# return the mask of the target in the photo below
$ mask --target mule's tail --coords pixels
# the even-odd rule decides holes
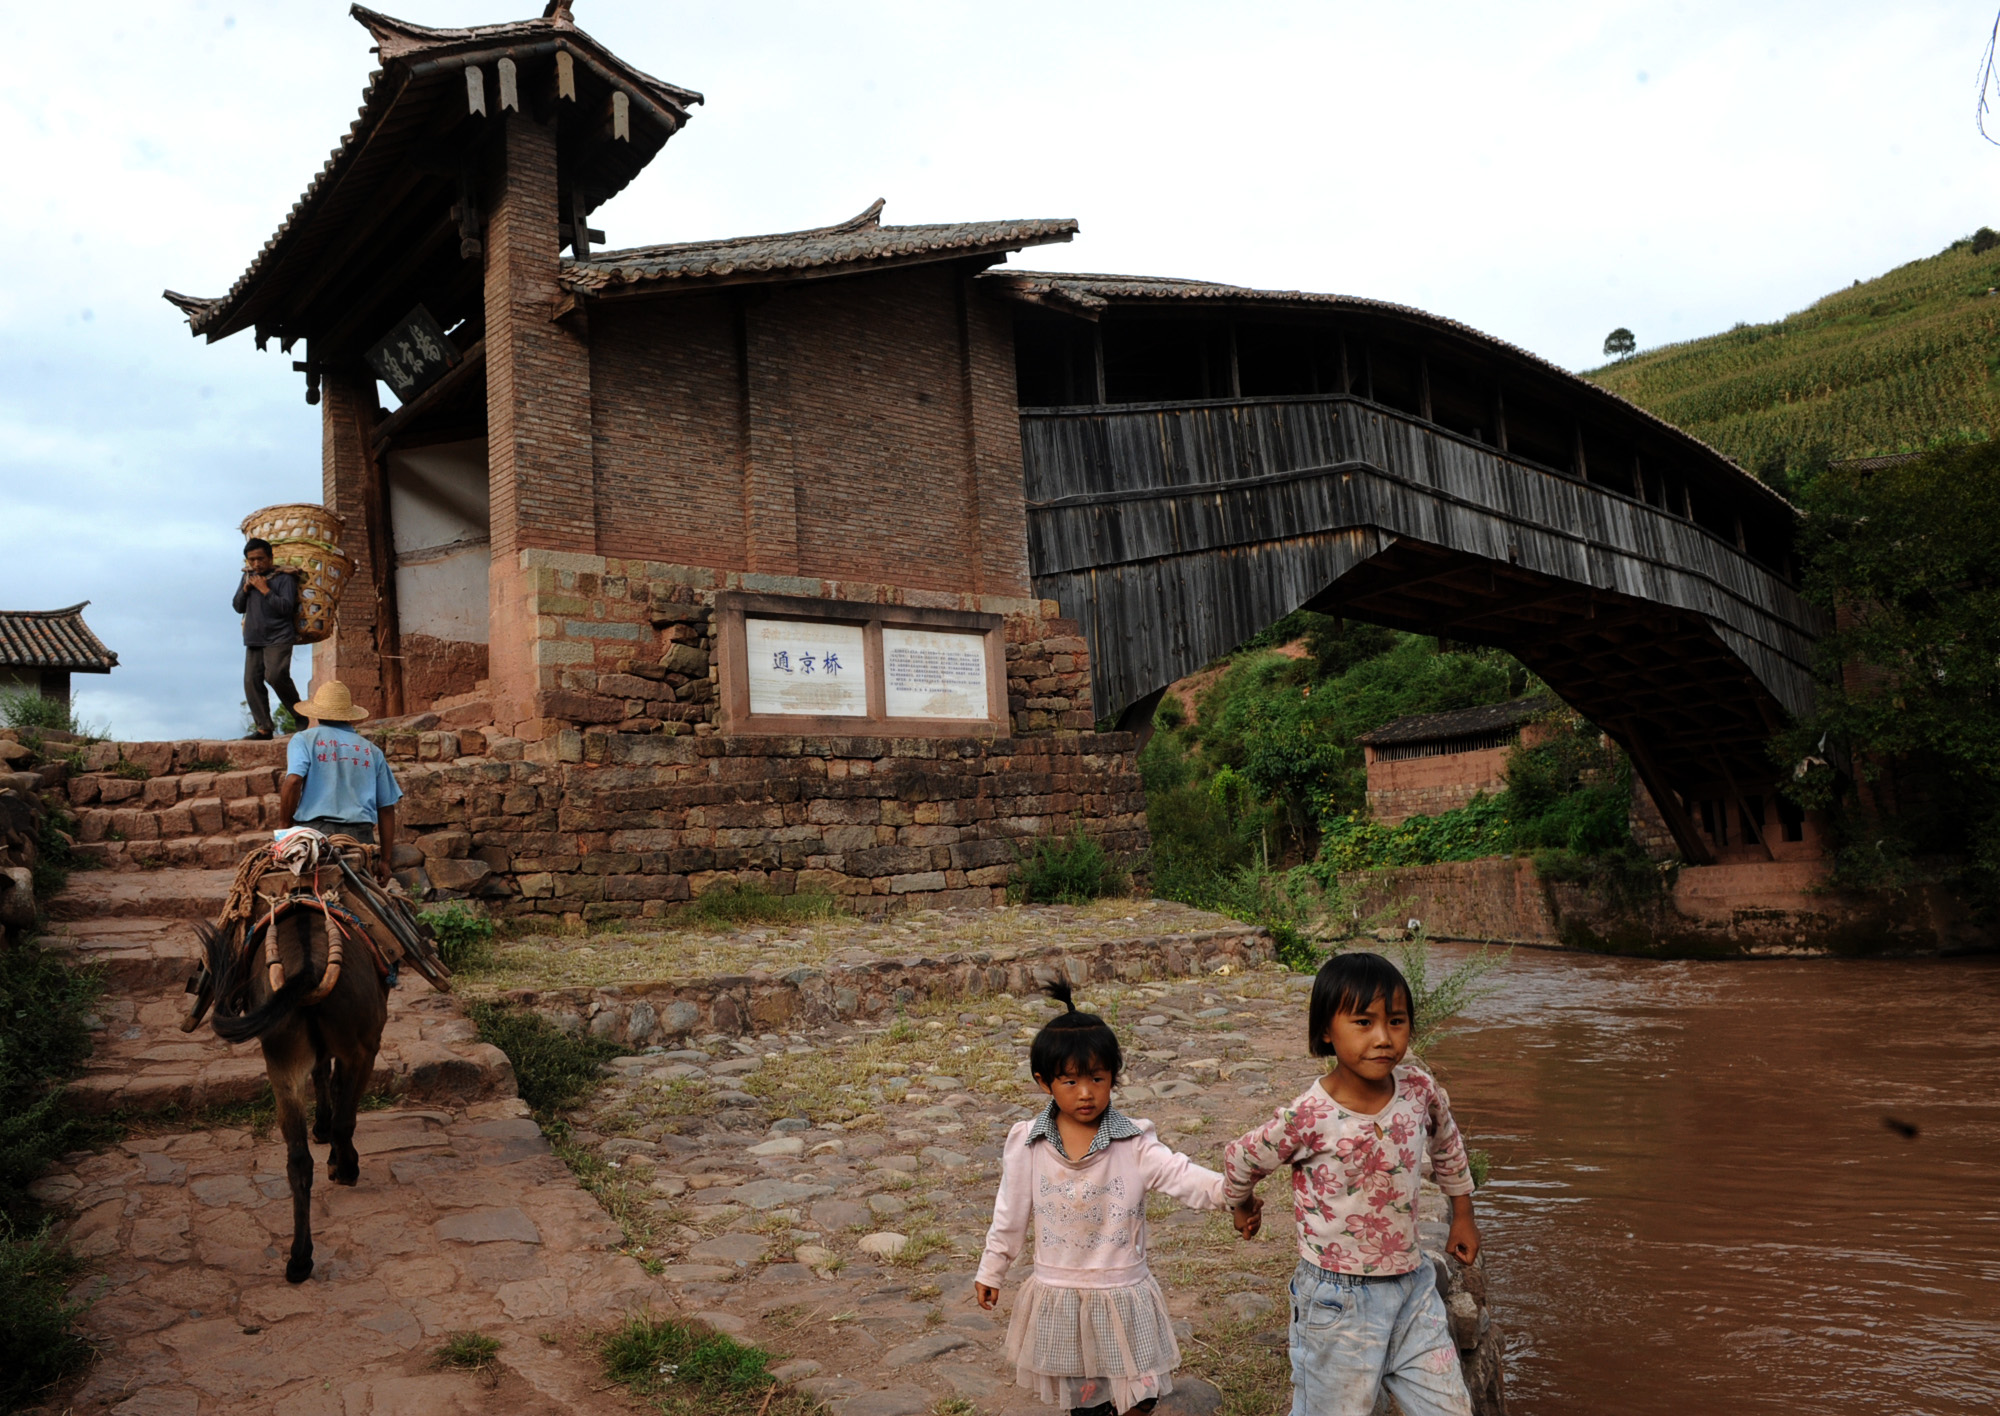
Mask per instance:
[[[247,939],[242,947],[236,947],[230,936],[204,923],[196,927],[215,990],[210,1023],[216,1037],[234,1043],[260,1038],[282,1025],[315,989],[320,979],[311,970],[310,949],[303,946],[304,912],[300,910],[302,954],[307,963],[259,1006],[249,1007],[248,995],[257,951]],[[266,928],[276,929],[275,921]]]

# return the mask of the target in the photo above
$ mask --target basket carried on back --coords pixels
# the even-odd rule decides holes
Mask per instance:
[[[339,547],[345,524],[340,517],[317,504],[282,504],[264,508],[243,519],[240,529],[246,536],[271,542],[275,564],[296,574],[300,587],[295,619],[298,643],[315,643],[330,637],[340,597],[354,565]]]

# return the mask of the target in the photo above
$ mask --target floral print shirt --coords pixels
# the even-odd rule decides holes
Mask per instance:
[[[1441,1084],[1422,1068],[1406,1063],[1394,1069],[1395,1094],[1374,1116],[1352,1112],[1335,1103],[1318,1082],[1263,1124],[1229,1144],[1224,1155],[1225,1197],[1231,1206],[1243,1202],[1262,1179],[1282,1166],[1292,1167],[1295,1222],[1300,1256],[1328,1271],[1360,1275],[1396,1275],[1414,1271],[1422,1262],[1417,1230],[1420,1148],[1429,1147],[1435,1182],[1446,1195],[1469,1195],[1473,1189],[1465,1148]]]

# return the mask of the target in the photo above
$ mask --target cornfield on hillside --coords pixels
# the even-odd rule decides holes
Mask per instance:
[[[1798,463],[1814,454],[1839,459],[1919,450],[1939,441],[1984,439],[2000,421],[2000,254],[2000,247],[1975,255],[1966,239],[1933,257],[1910,263],[1875,280],[1832,294],[1777,323],[1740,327],[1719,335],[1653,350],[1591,372],[1585,376],[1687,430],[1748,467]]]

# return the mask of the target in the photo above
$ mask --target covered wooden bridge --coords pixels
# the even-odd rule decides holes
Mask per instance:
[[[1799,840],[1797,815],[1768,797],[1777,773],[1766,748],[1772,734],[1813,700],[1809,659],[1822,617],[1798,595],[1790,554],[1795,512],[1781,497],[1709,447],[1592,384],[1460,324],[1382,302],[1161,279],[994,271],[981,279],[1019,301],[1016,343],[1032,574],[1037,591],[1081,618],[1091,639],[1097,712],[1143,722],[1167,686],[1299,607],[1510,651],[1626,749],[1689,861],[1711,861],[1719,846]]]

